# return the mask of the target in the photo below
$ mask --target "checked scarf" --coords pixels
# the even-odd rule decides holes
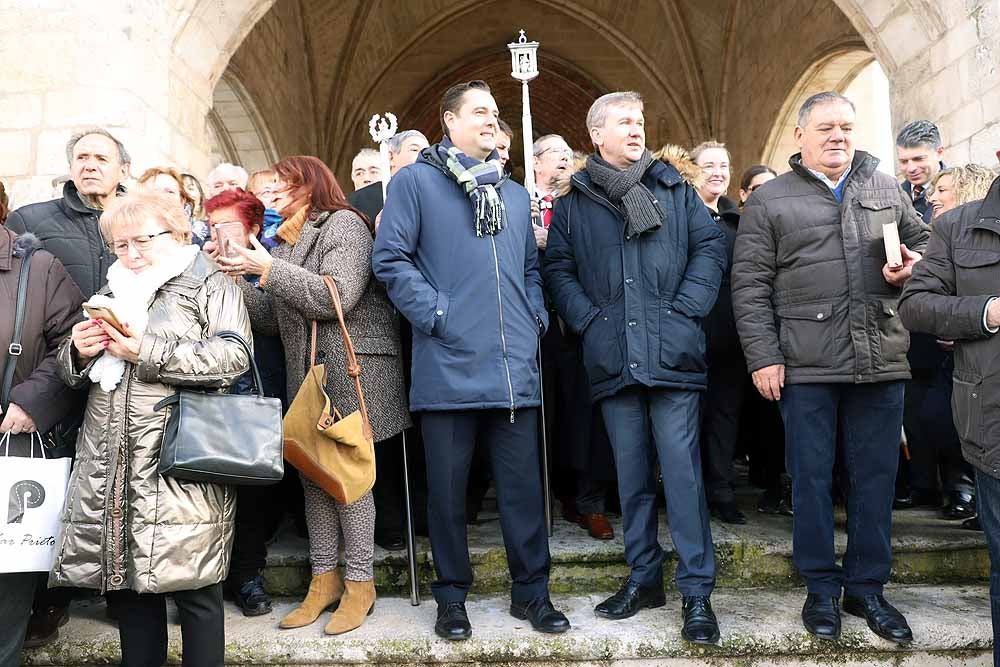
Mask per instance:
[[[504,204],[496,187],[503,178],[503,169],[495,149],[484,162],[471,158],[455,146],[447,136],[441,142],[425,150],[423,154],[426,159],[441,168],[453,177],[470,198],[473,208],[475,229],[477,236],[481,237],[485,234],[494,235],[503,229],[505,216]]]

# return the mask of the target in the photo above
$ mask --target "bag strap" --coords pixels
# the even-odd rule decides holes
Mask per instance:
[[[244,349],[248,355],[256,390],[258,397],[263,398],[264,396],[261,376],[251,348],[247,341],[239,334],[233,331],[228,330],[218,332],[216,336],[223,339],[233,341],[239,343]]]
[[[15,309],[13,333],[3,373],[2,385],[0,385],[0,407],[5,413],[9,405],[9,400],[13,385],[13,378],[19,356],[22,354],[23,349],[21,344],[26,306],[28,277],[30,272],[31,259],[37,248],[30,248],[23,256],[19,272],[18,289]]]
[[[346,326],[338,289],[333,278],[324,274],[322,277],[327,286],[335,309],[345,346],[347,367],[347,375],[353,379],[363,422],[363,434],[368,440],[372,440],[373,436],[366,405],[360,380],[362,369],[357,359],[353,343]],[[311,357],[313,366],[315,364],[317,329],[317,323],[314,319],[312,324]]]

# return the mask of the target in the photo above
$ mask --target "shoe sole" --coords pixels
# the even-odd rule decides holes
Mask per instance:
[[[686,641],[690,643],[701,645],[710,645],[717,646],[721,638],[721,634],[717,631],[710,640],[699,640],[688,637],[686,633],[682,629],[682,638]]]
[[[571,626],[567,625],[565,628],[554,630],[543,629],[536,626],[532,623],[532,628],[536,631],[547,634],[560,634],[569,630]],[[529,620],[526,613],[524,611],[511,608],[510,611],[510,615],[517,620]]]
[[[607,620],[623,620],[631,617],[635,615],[640,611],[644,609],[653,609],[662,607],[666,605],[665,595],[662,600],[658,599],[650,603],[641,605],[631,612],[624,615],[613,615],[606,612],[602,612],[596,609],[594,611],[595,615],[596,615]]]
[[[440,638],[447,641],[464,641],[470,639],[472,635],[471,629],[467,634],[459,636],[447,635],[440,633],[439,634],[435,628],[435,634]]]
[[[871,622],[863,611],[851,608],[845,605],[843,608],[844,612],[856,617],[865,619],[868,627],[875,635],[887,641],[903,646],[908,646],[913,642],[913,638],[895,638],[887,635],[879,631],[875,625]]]
[[[240,607],[242,612],[245,617],[255,617],[270,614],[273,610],[270,605],[265,608],[259,609],[248,609]]]

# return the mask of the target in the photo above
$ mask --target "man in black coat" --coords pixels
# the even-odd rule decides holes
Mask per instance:
[[[415,162],[421,150],[427,147],[429,143],[425,136],[418,130],[407,130],[396,133],[388,140],[390,171],[390,178],[397,173],[399,169]],[[349,203],[368,217],[374,228],[378,216],[383,206],[382,180],[378,180],[354,191],[347,197]]]
[[[595,401],[599,401],[615,458],[623,518],[626,555],[632,573],[618,593],[597,606],[594,612],[607,619],[625,619],[643,608],[664,606],[663,551],[657,541],[656,466],[658,458],[667,502],[670,532],[679,558],[675,580],[683,598],[683,638],[702,644],[719,641],[718,625],[709,600],[715,581],[715,561],[702,475],[699,442],[699,402],[706,385],[705,335],[700,324],[715,302],[726,264],[726,239],[679,168],[691,177],[698,169],[688,160],[680,160],[678,149],[665,150],[666,164],[646,150],[642,100],[636,92],[606,94],[594,102],[587,116],[587,126],[596,149],[583,168],[570,178],[568,191],[556,202],[548,237],[545,272],[547,287],[561,318],[571,330],[582,335],[584,361]]]
[[[105,283],[107,270],[116,259],[101,234],[98,222],[102,211],[122,190],[121,184],[129,175],[130,157],[123,144],[104,128],[93,128],[73,135],[65,147],[71,178],[64,184],[62,198],[21,207],[9,215],[5,225],[16,234],[32,234],[41,241],[42,247],[61,262],[85,298],[97,292]],[[24,645],[36,647],[55,639],[60,625],[65,623],[73,589],[54,588],[36,594],[35,606]],[[75,433],[58,433],[60,450],[56,455],[73,456],[75,444]]]

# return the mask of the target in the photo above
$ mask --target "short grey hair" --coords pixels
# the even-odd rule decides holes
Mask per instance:
[[[245,187],[249,179],[249,174],[243,167],[226,162],[224,162],[217,165],[208,175],[208,183],[211,184],[219,173],[225,171],[234,171],[242,182]]]
[[[544,144],[551,139],[559,139],[565,141],[565,140],[560,134],[546,134],[535,140],[532,147],[532,152],[534,156],[539,156],[544,149]]]
[[[857,111],[854,103],[848,98],[840,93],[833,91],[824,91],[815,94],[806,99],[799,110],[797,118],[797,125],[800,127],[805,127],[814,108],[836,103],[843,103],[849,105],[853,111]]]
[[[100,127],[92,127],[76,133],[74,133],[66,145],[66,155],[68,163],[72,163],[74,150],[77,143],[86,136],[94,135],[98,135],[106,137],[114,143],[118,152],[120,164],[131,164],[131,158],[123,143],[109,131]]]
[[[352,160],[352,170],[353,168],[353,164],[358,158],[365,157],[372,157],[379,158],[381,153],[377,150],[370,148],[364,148],[357,153]]]
[[[943,145],[939,129],[936,124],[928,120],[923,119],[913,121],[905,125],[900,131],[896,138],[896,146],[902,148],[914,148],[922,146],[928,146],[936,150]]]
[[[593,102],[586,116],[586,125],[588,132],[595,128],[603,127],[606,121],[608,108],[612,106],[638,106],[642,111],[643,107],[643,101],[641,96],[638,92],[630,91],[607,93]]]
[[[391,152],[398,154],[401,150],[404,143],[408,140],[414,137],[418,137],[424,140],[425,143],[429,143],[425,135],[418,130],[406,130],[397,133],[388,140],[388,147]],[[374,149],[365,149],[369,151]]]

